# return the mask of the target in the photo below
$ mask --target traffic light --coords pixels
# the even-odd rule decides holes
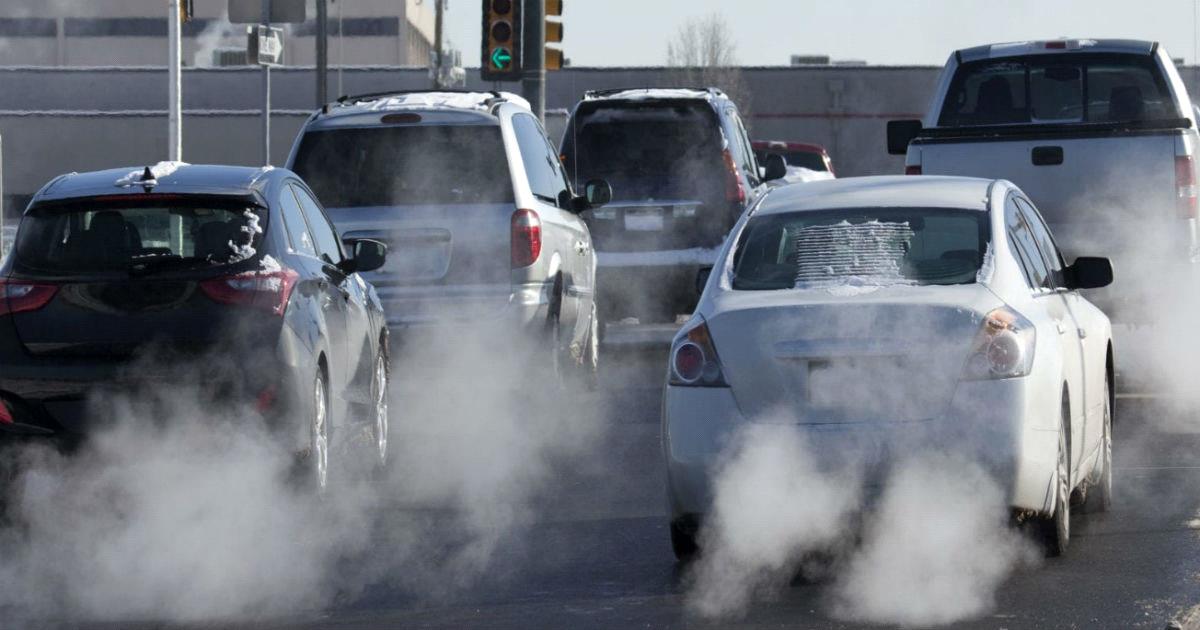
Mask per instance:
[[[564,57],[561,45],[564,35],[564,26],[561,20],[563,8],[563,0],[545,0],[545,14],[547,18],[545,25],[545,43],[550,44],[560,44],[556,46],[545,46],[545,70],[557,70],[562,68],[564,64]]]
[[[521,18],[522,0],[483,0],[482,62],[481,67],[482,79],[486,81],[516,81],[521,79],[522,71],[522,23]]]
[[[178,0],[180,11],[180,19],[181,23],[186,23],[192,21],[194,14],[194,0]]]

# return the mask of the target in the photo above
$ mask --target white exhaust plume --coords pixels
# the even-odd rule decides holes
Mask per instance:
[[[966,459],[935,453],[910,458],[892,474],[877,510],[869,518],[862,547],[850,560],[834,588],[836,599],[835,615],[848,620],[920,626],[940,625],[975,617],[992,610],[996,589],[1017,566],[1037,561],[1036,546],[1009,525],[1005,497],[994,481],[983,471]]]
[[[705,550],[696,568],[689,600],[690,609],[704,617],[721,617],[740,614],[755,596],[769,596],[771,591],[786,585],[807,553],[832,549],[846,536],[849,517],[859,502],[859,482],[841,475],[822,473],[799,431],[791,425],[747,425],[732,441],[729,458],[720,466],[709,523],[701,532],[701,545]]]

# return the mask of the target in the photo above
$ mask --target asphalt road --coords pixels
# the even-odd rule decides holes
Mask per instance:
[[[488,573],[467,587],[430,597],[402,585],[404,566],[397,566],[361,591],[329,608],[251,622],[206,624],[201,627],[306,628],[676,628],[680,627],[763,628],[856,628],[830,617],[826,583],[793,583],[776,596],[753,604],[744,616],[712,622],[695,618],[685,608],[686,584],[671,555],[665,521],[659,448],[659,362],[646,361],[609,379],[593,403],[605,409],[604,453],[608,465],[573,471],[566,465],[537,504],[535,520],[506,535]],[[983,616],[951,627],[971,628],[1161,628],[1177,613],[1200,602],[1200,427],[1185,414],[1165,412],[1157,401],[1125,397],[1119,401],[1116,434],[1116,508],[1108,514],[1074,516],[1072,545],[1067,556],[1016,571],[998,590],[995,607]],[[412,516],[404,506],[388,506],[380,520],[400,524]],[[386,526],[377,551],[387,553]],[[131,627],[129,622],[92,627]]]

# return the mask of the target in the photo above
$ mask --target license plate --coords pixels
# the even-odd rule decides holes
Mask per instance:
[[[627,210],[625,214],[625,229],[628,231],[662,231],[664,228],[664,221],[662,209],[649,209]]]
[[[438,246],[410,246],[403,248],[396,248],[388,253],[388,264],[387,268],[389,272],[403,278],[439,278],[445,275],[448,265],[448,256],[445,248]]]

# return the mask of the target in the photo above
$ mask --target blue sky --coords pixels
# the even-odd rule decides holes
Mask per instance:
[[[874,64],[942,64],[951,50],[983,43],[1059,37],[1120,37],[1161,41],[1174,57],[1184,57],[1190,64],[1195,55],[1195,0],[865,0],[564,0],[565,50],[574,65],[660,65],[665,62],[667,41],[685,18],[719,11],[727,18],[737,44],[739,62],[748,65],[787,65],[791,54],[828,54],[838,59],[862,59]],[[477,0],[449,0],[446,35],[464,54],[464,65],[478,66],[481,1]]]

